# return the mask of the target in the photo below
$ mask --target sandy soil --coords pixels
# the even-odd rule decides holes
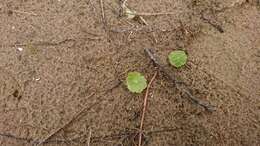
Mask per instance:
[[[103,19],[100,0],[3,0],[0,3],[0,110],[0,143],[4,146],[30,146],[49,138],[42,145],[55,146],[68,145],[79,146],[88,145],[90,132],[90,146],[132,146],[137,145],[139,128],[144,94],[131,94],[122,82],[125,78],[128,71],[140,71],[150,80],[156,69],[144,52],[145,47],[153,49],[174,76],[185,83],[196,97],[215,106],[216,112],[209,112],[190,101],[160,72],[150,90],[144,125],[144,132],[143,145],[147,146],[204,145],[256,146],[260,144],[260,2],[256,0],[146,0],[139,1],[128,0],[127,5],[138,12],[174,12],[170,15],[150,16],[143,16],[149,25],[144,25],[134,20],[128,20],[123,17],[119,17],[119,6],[115,0],[103,0],[105,17]],[[169,52],[178,49],[184,49],[189,55],[189,62],[184,68],[177,70],[169,66],[166,59]],[[62,126],[67,123],[80,111],[86,109],[65,127]],[[48,138],[54,132],[55,134]]]

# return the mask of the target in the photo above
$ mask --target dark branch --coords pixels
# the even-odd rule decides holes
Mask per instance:
[[[161,64],[163,63],[160,63],[159,59],[157,59],[156,55],[153,53],[151,49],[146,48],[145,51],[146,53],[152,61],[156,67],[158,67],[159,70],[169,79],[176,85],[176,88],[186,94],[189,99],[193,102],[199,105],[207,110],[213,112],[211,111],[215,111],[215,107],[207,103],[204,103],[206,102],[200,100],[192,95],[189,88],[187,87],[183,87],[179,84],[182,82],[176,80],[176,78],[172,75],[171,75],[169,70],[163,65]]]

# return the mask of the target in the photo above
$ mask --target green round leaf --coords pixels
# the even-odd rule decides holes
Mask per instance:
[[[173,51],[170,53],[168,57],[170,64],[178,68],[179,68],[186,64],[187,60],[187,56],[185,52],[183,51],[177,50],[179,51]]]
[[[137,72],[129,72],[126,80],[127,82],[127,87],[131,92],[136,93],[141,93],[147,86],[147,81],[143,75],[141,73]]]

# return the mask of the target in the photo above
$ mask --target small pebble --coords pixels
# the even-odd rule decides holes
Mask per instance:
[[[41,79],[39,78],[34,79],[37,81],[38,81]]]
[[[19,51],[23,51],[23,48],[19,47],[16,49]]]

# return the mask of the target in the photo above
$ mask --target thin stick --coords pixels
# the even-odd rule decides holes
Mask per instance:
[[[139,12],[126,12],[126,13],[131,15],[146,16],[152,16],[167,15],[172,15],[177,14],[172,12],[167,12],[153,13]]]
[[[64,44],[69,42],[73,42],[73,44],[75,44],[77,40],[73,39],[67,39],[57,42],[50,42],[46,41],[33,43],[29,43],[13,44],[9,44],[3,45],[6,47],[22,47],[30,45],[33,46],[56,46]],[[79,38],[77,39],[90,40],[100,40],[104,37],[100,37],[96,36],[98,37],[89,37]]]
[[[14,135],[6,133],[0,133],[1,138],[2,137],[11,138],[16,140],[25,141],[29,143],[29,142],[33,140],[32,138],[18,137]]]
[[[103,0],[100,0],[100,4],[102,16],[102,21],[105,25],[105,18],[104,5]]]
[[[108,29],[108,27],[106,17],[104,8],[104,4],[103,0],[100,0],[100,4],[102,16],[100,17],[102,17],[101,20],[104,26],[103,26],[105,31],[109,30]]]
[[[88,146],[90,146],[92,133],[92,129],[90,127],[89,132],[88,140],[87,145]]]
[[[224,33],[224,30],[222,26],[216,23],[214,23],[209,19],[204,16],[204,14],[201,14],[201,19],[205,21],[217,30],[221,33]]]
[[[165,76],[166,74],[166,77],[172,81],[176,86],[176,88],[180,91],[181,91],[186,94],[189,99],[193,102],[199,105],[207,110],[213,112],[211,111],[215,111],[215,110],[214,106],[211,105],[200,100],[192,95],[189,90],[191,90],[187,87],[181,87],[180,82],[181,81],[177,81],[174,76],[173,76],[169,73],[170,71],[161,64],[158,60],[154,54],[151,50],[152,49],[145,49],[145,51],[152,61],[153,61],[154,65],[158,67],[160,71],[164,73]]]
[[[85,111],[90,109],[99,103],[97,102],[93,103],[91,106],[87,106],[85,107],[74,115],[73,116],[71,119],[62,126],[54,131],[48,135],[42,140],[36,145],[40,145],[44,143],[49,139],[55,135],[57,133],[66,127],[70,124],[76,119]],[[87,98],[88,98],[92,97],[95,93],[91,93]]]
[[[139,16],[140,20],[146,25],[149,25],[146,21],[142,16]]]
[[[70,124],[81,115],[84,111],[88,111],[89,110],[95,106],[99,104],[101,104],[102,101],[104,101],[104,98],[103,100],[101,99],[100,98],[120,85],[122,83],[119,81],[117,81],[114,85],[110,86],[112,87],[102,93],[101,95],[96,98],[97,101],[93,103],[93,104],[89,106],[85,106],[82,110],[75,114],[71,119],[72,120],[70,120],[61,127],[54,131],[48,135],[42,140],[41,141],[36,143],[36,145],[40,145],[44,143],[53,136],[64,128],[68,126]],[[90,94],[87,98],[93,97],[92,96],[96,93],[91,93],[93,94]]]
[[[139,139],[138,146],[141,146],[142,144],[143,127],[143,126],[145,115],[146,108],[147,106],[147,102],[149,91],[150,88],[158,73],[157,71],[156,71],[149,83],[147,87],[145,97],[144,96],[143,110],[141,119],[140,126]]]
[[[91,142],[93,143],[95,143],[100,142],[105,140],[103,139],[108,139],[112,140],[120,138],[125,138],[130,136],[137,133],[135,132],[137,131],[126,131],[126,132],[115,134],[106,135],[98,136],[92,136],[91,138]],[[82,142],[78,139],[86,137],[84,136],[86,135],[81,135],[83,136],[74,137],[76,138],[65,140],[67,139],[63,139],[49,140],[44,143],[57,143],[55,144],[62,143],[67,143],[71,142],[80,143],[84,144],[84,142]],[[148,135],[156,134],[161,133],[176,131],[176,130],[180,128],[177,127],[163,127],[162,129],[146,131],[142,132]],[[36,140],[31,139],[33,138],[18,137],[14,135],[5,133],[0,133],[0,137],[3,137],[17,140],[27,142],[28,144],[33,141],[38,141]]]
[[[148,26],[149,25],[146,21],[142,16],[138,16],[140,20],[144,23],[144,25]],[[152,31],[152,36],[154,40],[155,43],[159,42],[158,41],[156,38],[155,33],[156,32]],[[151,27],[150,29],[152,29]]]
[[[32,12],[28,12],[16,10],[10,10],[15,13],[25,14],[29,15],[38,16],[38,15]]]

